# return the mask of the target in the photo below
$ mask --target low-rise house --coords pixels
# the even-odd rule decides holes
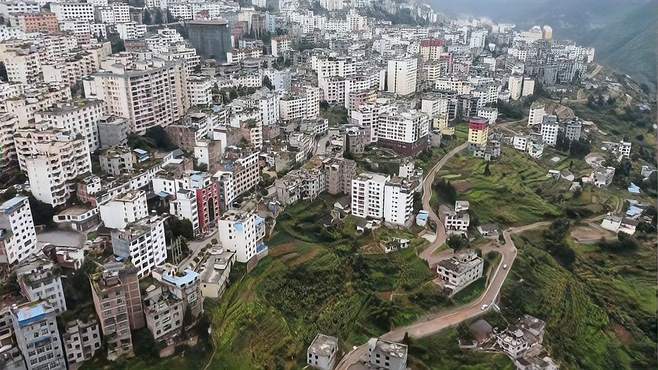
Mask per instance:
[[[473,250],[468,250],[457,254],[446,260],[440,261],[437,266],[437,272],[439,276],[444,283],[444,287],[450,290],[451,294],[455,294],[469,285],[478,279],[482,277],[484,262]]]
[[[407,354],[408,350],[407,345],[386,340],[379,338],[371,338],[368,342],[368,365],[376,369],[391,370],[405,370],[407,367]]]
[[[235,258],[235,252],[225,250],[221,248],[211,248],[199,270],[201,279],[201,291],[204,297],[213,298],[220,298],[223,294],[229,282],[229,277]]]
[[[639,222],[637,219],[630,218],[616,215],[612,214],[607,214],[603,219],[601,223],[601,227],[614,233],[618,233],[622,232],[629,235],[633,235]]]
[[[444,219],[444,225],[447,233],[457,235],[466,235],[470,224],[470,217],[468,212],[469,208],[469,204],[468,201],[456,201],[454,211],[453,210],[446,212]]]
[[[477,228],[479,233],[484,237],[492,239],[498,239],[499,235],[498,226],[494,224],[482,224],[484,225],[479,225]]]
[[[307,350],[307,364],[314,368],[324,370],[333,370],[337,358],[338,348],[338,338],[318,333]]]
[[[91,208],[83,206],[73,206],[65,209],[53,217],[53,221],[57,224],[63,227],[72,229],[72,230],[81,232],[89,230],[99,225],[100,221],[98,208]]]
[[[615,171],[615,167],[604,167],[600,166],[594,168],[590,176],[582,179],[584,183],[590,183],[599,188],[608,187],[612,182],[614,177]]]
[[[410,243],[411,242],[407,239],[399,238],[395,238],[388,240],[381,243],[385,253],[388,253],[400,250],[401,249],[405,249],[409,247]]]

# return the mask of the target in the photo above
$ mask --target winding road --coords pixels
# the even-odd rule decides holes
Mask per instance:
[[[512,234],[521,233],[533,229],[550,225],[551,221],[543,221],[523,226],[509,228],[503,231],[504,245],[494,242],[492,246],[482,253],[492,250],[500,253],[502,257],[484,293],[476,300],[468,304],[432,314],[412,324],[396,328],[382,335],[381,338],[393,341],[401,341],[406,333],[412,338],[421,338],[435,334],[447,328],[478,316],[490,309],[495,302],[517,256],[517,250],[512,239]],[[434,251],[446,242],[446,235],[442,221],[429,204],[432,194],[432,184],[437,173],[450,159],[467,147],[467,142],[448,152],[439,162],[431,168],[423,182],[423,208],[428,211],[430,219],[436,223],[437,227],[435,240],[420,255],[431,267],[434,261],[442,257],[434,255]],[[367,344],[363,344],[346,354],[337,365],[336,370],[354,370],[363,368],[362,362],[367,358]]]

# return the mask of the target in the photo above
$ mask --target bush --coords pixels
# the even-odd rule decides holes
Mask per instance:
[[[446,243],[448,246],[456,251],[465,248],[469,245],[469,241],[468,240],[465,236],[461,235],[452,235],[447,239]]]

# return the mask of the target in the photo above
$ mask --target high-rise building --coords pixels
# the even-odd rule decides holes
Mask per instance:
[[[55,268],[54,264],[48,259],[32,256],[17,267],[16,274],[20,289],[23,296],[31,302],[36,302],[42,300],[47,301],[58,315],[67,310],[60,274]]]
[[[425,149],[429,142],[429,138],[430,122],[427,114],[411,109],[390,106],[381,110],[378,117],[375,134],[377,139],[378,145],[390,148],[403,155],[414,155]]]
[[[410,226],[412,220],[414,195],[418,182],[411,181],[398,177],[394,177],[386,183],[384,190],[384,213],[383,218],[385,222],[395,225],[402,226]]]
[[[28,370],[39,370],[43,369],[56,370],[66,370],[66,364],[56,320],[57,312],[55,308],[47,301],[41,301],[25,303],[11,308],[11,313],[15,338],[18,347],[23,355]]]
[[[17,166],[17,155],[14,140],[14,134],[18,126],[18,120],[15,115],[8,113],[2,113],[0,116],[0,172],[4,173],[8,173],[12,167]]]
[[[220,204],[223,210],[230,208],[235,199],[239,196],[254,188],[260,180],[259,153],[246,150],[242,150],[236,147],[228,147],[225,153],[225,157],[220,165],[221,169],[213,175],[219,186]]]
[[[547,145],[551,146],[555,146],[557,142],[557,138],[559,133],[559,125],[557,121],[557,117],[554,115],[545,115],[542,120],[540,132],[541,132],[543,142]]]
[[[230,30],[227,22],[216,20],[211,21],[192,21],[187,23],[187,28],[190,42],[198,52],[202,56],[207,59],[213,59],[225,62],[227,59],[227,53],[231,48],[231,43]]]
[[[351,200],[351,205],[352,215],[362,218],[382,219],[384,215],[384,200],[385,186],[390,177],[385,175],[374,173],[362,173],[352,179]]]
[[[102,101],[98,100],[80,99],[81,100],[71,101],[64,103],[58,103],[44,110],[40,111],[35,114],[35,120],[48,122],[50,126],[70,131],[75,134],[79,134],[87,140],[90,152],[96,151],[99,147],[98,123],[104,115],[104,105]]]
[[[417,58],[401,58],[403,59],[389,60],[388,62],[387,75],[387,91],[400,95],[409,95],[415,93],[417,80]]]
[[[129,224],[142,219],[148,216],[148,211],[146,193],[141,190],[134,190],[115,197],[107,203],[100,205],[99,210],[101,219],[104,223],[105,227],[115,229],[123,229]]]
[[[529,110],[528,126],[533,126],[541,124],[543,120],[543,118],[546,114],[545,109],[545,104],[535,101],[537,102],[533,102]]]
[[[28,198],[23,196],[17,196],[0,204],[0,264],[12,264],[26,260],[30,256],[39,252],[33,220]]]
[[[90,276],[90,281],[94,306],[101,325],[101,330],[107,344],[107,357],[111,362],[122,356],[132,357],[134,355],[131,334],[131,330],[142,329],[145,325],[139,281],[137,274],[138,270],[134,267],[120,263],[109,263],[104,265],[102,271]]]
[[[478,117],[472,117],[469,121],[469,130],[468,139],[469,147],[473,148],[477,147],[481,147],[486,144],[488,140],[489,130],[489,123],[486,118]]]
[[[508,89],[510,93],[512,101],[513,100],[518,100],[522,95],[523,76],[517,75],[513,75],[509,77],[508,84]]]
[[[218,233],[221,245],[228,250],[236,253],[236,260],[242,263],[246,263],[256,256],[267,251],[267,247],[263,242],[265,235],[265,220],[256,214],[254,210],[246,209],[228,210],[218,222]]]
[[[130,132],[143,133],[148,129],[155,126],[165,127],[183,118],[190,106],[187,95],[186,78],[187,74],[183,61],[167,61],[156,58],[146,60],[134,60],[127,64],[121,64],[111,59],[102,64],[103,70],[83,79],[85,97],[98,99],[104,101],[107,114],[123,117],[130,121]]]

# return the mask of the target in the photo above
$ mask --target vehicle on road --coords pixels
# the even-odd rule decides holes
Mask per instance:
[[[484,304],[481,306],[481,310],[483,311],[487,309],[488,308],[488,304]]]
[[[507,269],[508,267],[507,263],[506,265],[505,263],[502,267],[504,268],[502,269]]]

